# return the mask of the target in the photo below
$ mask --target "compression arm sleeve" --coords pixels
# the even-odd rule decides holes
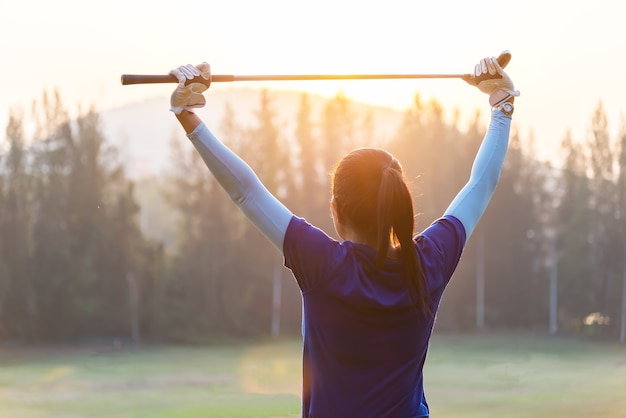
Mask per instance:
[[[289,223],[293,215],[279,200],[268,191],[251,168],[238,156],[213,135],[204,123],[200,123],[192,132],[187,135],[216,179],[235,203],[251,221],[271,242],[282,254],[284,237]]]
[[[474,161],[471,171],[470,179],[453,200],[444,215],[451,215],[460,220],[466,231],[466,240],[470,236],[487,206],[494,192],[500,176],[502,166],[507,152],[511,122],[511,118],[498,110],[492,110],[489,127]]]

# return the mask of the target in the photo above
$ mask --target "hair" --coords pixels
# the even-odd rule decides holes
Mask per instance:
[[[413,199],[399,161],[386,151],[374,148],[359,148],[345,155],[336,165],[331,175],[332,193],[343,222],[377,243],[376,268],[379,269],[383,266],[390,244],[399,249],[404,263],[409,296],[417,313],[426,316],[431,312],[425,274],[415,248],[413,238],[415,223],[413,207]]]

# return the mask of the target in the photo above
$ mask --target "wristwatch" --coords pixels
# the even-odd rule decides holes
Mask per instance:
[[[508,101],[504,101],[504,102],[499,103],[493,108],[500,111],[504,114],[508,116],[512,115],[514,111],[514,104]]]

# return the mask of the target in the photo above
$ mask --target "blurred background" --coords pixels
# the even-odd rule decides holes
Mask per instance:
[[[568,382],[586,380],[597,416],[624,416],[626,317],[626,100],[623,7],[619,2],[421,2],[196,2],[161,7],[153,2],[0,1],[0,35],[4,64],[0,70],[0,119],[4,130],[0,146],[0,403],[13,416],[70,416],[68,404],[95,417],[109,401],[148,417],[156,404],[173,416],[298,416],[301,303],[299,290],[281,258],[219,188],[168,110],[172,85],[120,86],[122,73],[164,74],[182,64],[209,61],[215,74],[382,73],[470,73],[478,60],[510,49],[513,58],[507,70],[522,94],[516,102],[510,148],[496,195],[468,244],[439,310],[432,365],[434,405],[441,400],[440,416],[453,416],[476,401],[489,416],[576,416],[577,404],[562,405],[562,396],[577,398]],[[399,158],[413,187],[419,231],[439,217],[465,182],[489,120],[487,97],[461,80],[429,80],[214,83],[206,94],[208,106],[197,112],[217,134],[252,166],[261,179],[291,210],[334,236],[329,212],[329,171],[340,156],[357,146],[383,146]],[[183,398],[214,409],[182,410]],[[472,390],[507,390],[506,396],[482,396]],[[471,380],[486,362],[493,367],[479,382]],[[476,367],[457,374],[447,368],[466,364]],[[529,370],[544,371],[541,379],[527,379]],[[163,368],[172,357],[181,367]],[[145,398],[118,397],[140,392]],[[518,403],[518,415],[505,406]],[[590,370],[605,370],[605,379]]]

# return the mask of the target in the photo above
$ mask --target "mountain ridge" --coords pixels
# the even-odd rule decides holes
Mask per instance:
[[[169,110],[169,97],[158,97],[127,104],[100,112],[103,135],[119,151],[119,155],[129,177],[134,179],[160,175],[169,168],[170,141],[174,138],[185,138],[184,133]],[[248,88],[235,90],[219,90],[205,95],[207,102],[205,108],[195,110],[216,135],[221,136],[220,127],[227,105],[233,109],[236,123],[245,128],[251,128],[256,122],[255,111],[259,108],[262,90]],[[370,114],[373,130],[372,136],[378,142],[384,142],[392,137],[400,125],[405,112],[386,107],[367,104],[353,101],[348,97],[352,109],[360,120]],[[267,90],[276,116],[276,124],[282,128],[281,134],[287,140],[293,140],[296,116],[303,92],[293,91]],[[317,123],[323,107],[331,99],[306,93],[310,101],[312,122]],[[224,139],[227,144],[229,138]]]

